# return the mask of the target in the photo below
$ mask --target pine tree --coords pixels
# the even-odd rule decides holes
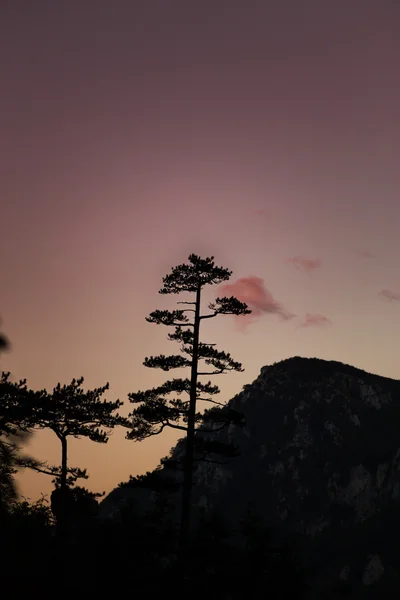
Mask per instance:
[[[213,256],[203,259],[192,253],[188,259],[190,264],[181,264],[172,268],[172,272],[163,278],[163,286],[159,294],[178,294],[182,292],[195,294],[194,301],[177,302],[188,308],[176,310],[155,310],[146,320],[150,323],[160,324],[176,328],[175,332],[168,335],[168,340],[180,342],[182,355],[158,356],[145,357],[144,366],[151,368],[159,368],[165,371],[177,368],[190,368],[191,374],[190,379],[175,378],[156,388],[129,394],[129,402],[141,404],[129,415],[131,419],[131,429],[127,434],[127,438],[141,441],[151,436],[159,434],[167,427],[186,432],[186,438],[180,534],[180,552],[183,553],[188,544],[190,525],[190,510],[196,447],[195,432],[204,433],[212,433],[232,422],[240,422],[241,416],[223,404],[217,402],[212,398],[221,391],[215,384],[198,382],[198,377],[221,374],[231,371],[243,371],[241,363],[234,361],[230,354],[216,349],[215,344],[200,342],[199,335],[201,322],[222,315],[244,315],[252,313],[247,306],[234,297],[220,297],[208,305],[209,313],[201,314],[201,296],[204,286],[217,285],[230,279],[232,272],[227,269],[215,265]],[[222,451],[221,445],[202,437],[198,444],[198,451],[204,454],[207,450],[207,445],[211,446],[211,451]],[[216,405],[203,413],[197,412],[198,400]],[[210,369],[205,371],[199,369],[199,360],[203,360]],[[187,394],[188,399],[184,400],[180,398],[183,393]],[[176,394],[179,398],[169,398],[170,393]],[[186,313],[193,313],[192,321]],[[198,422],[202,425],[196,429]]]
[[[14,478],[18,470],[25,468],[40,469],[44,464],[20,453],[22,445],[26,443],[31,433],[31,430],[26,408],[33,393],[26,387],[26,380],[15,382],[10,381],[10,372],[0,372],[0,513],[5,514],[10,508],[12,503],[16,501],[17,495]]]
[[[86,391],[82,389],[83,377],[77,379],[73,379],[71,383],[62,386],[59,382],[50,394],[45,390],[36,393],[30,407],[30,420],[33,427],[40,429],[51,429],[61,442],[61,468],[51,468],[47,473],[55,476],[58,484],[57,497],[60,531],[62,535],[65,529],[66,509],[68,502],[72,502],[71,491],[68,486],[79,477],[87,478],[86,470],[68,469],[68,437],[78,438],[85,437],[95,442],[106,443],[109,438],[110,430],[119,425],[126,426],[126,419],[115,412],[124,404],[120,400],[113,401],[101,400],[102,396],[110,388],[108,383],[102,387]]]
[[[17,500],[17,493],[14,480],[15,475],[19,469],[31,466],[38,466],[39,462],[21,455],[21,445],[29,435],[29,426],[24,421],[20,408],[22,404],[21,397],[26,398],[28,392],[25,381],[20,381],[16,383],[10,382],[10,372],[0,372],[0,526],[6,513],[11,508],[11,504]],[[0,353],[10,349],[10,342],[4,334],[0,333]]]

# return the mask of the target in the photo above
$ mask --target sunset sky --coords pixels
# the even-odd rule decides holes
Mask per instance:
[[[10,339],[13,350],[1,356],[1,367],[34,389],[49,388],[83,375],[88,388],[111,382],[107,398],[125,400],[124,415],[132,408],[126,394],[160,384],[170,375],[143,367],[144,356],[176,352],[178,346],[166,340],[167,328],[146,323],[145,317],[156,308],[174,308],[178,297],[158,295],[163,276],[193,253],[215,257],[216,263],[234,271],[228,291],[248,300],[255,313],[247,324],[226,316],[206,322],[204,340],[214,342],[244,364],[245,372],[212,379],[221,386],[221,398],[228,399],[257,377],[261,367],[297,354],[337,360],[386,376],[399,378],[400,302],[400,168],[400,1],[394,0],[96,0],[11,0],[0,3],[1,92],[0,97],[0,310],[3,331]],[[106,446],[75,439],[70,446],[70,465],[88,468],[90,490],[108,492],[121,481],[155,467],[177,438],[173,431],[139,444],[124,439],[124,431],[116,431]],[[60,462],[60,444],[52,432],[37,433],[25,451],[52,464]],[[19,477],[21,493],[32,499],[51,491],[51,478],[28,472]],[[206,299],[212,300],[222,290],[210,289]]]

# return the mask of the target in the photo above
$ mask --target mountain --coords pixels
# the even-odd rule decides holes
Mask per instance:
[[[207,513],[218,512],[231,527],[238,524],[249,510],[261,517],[279,539],[291,539],[299,550],[303,565],[310,570],[313,586],[312,597],[334,598],[333,589],[347,588],[351,598],[391,597],[392,589],[400,589],[400,554],[398,547],[400,528],[400,381],[370,374],[340,362],[295,357],[262,368],[258,378],[230,401],[230,406],[244,414],[246,425],[242,428],[232,426],[213,435],[215,440],[237,444],[240,455],[225,464],[199,463],[193,495],[193,505]],[[113,491],[102,503],[103,515],[112,515],[127,498],[138,498],[138,490],[127,485]],[[147,506],[153,497],[150,491],[140,490],[142,507]],[[178,460],[182,455],[185,443],[181,440],[172,452],[172,458]],[[162,477],[178,477],[165,468],[160,471]],[[179,494],[171,495],[177,505]]]

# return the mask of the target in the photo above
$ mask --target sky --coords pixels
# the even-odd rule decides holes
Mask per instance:
[[[400,3],[396,0],[201,0],[71,0],[67,2],[8,0],[0,3],[0,304],[1,326],[13,345],[11,351],[1,356],[1,368],[33,389],[49,388],[84,375],[84,387],[93,388],[111,382],[106,398],[124,400],[123,415],[132,409],[126,394],[159,385],[170,375],[142,366],[145,356],[176,352],[177,347],[166,339],[168,328],[147,323],[144,319],[156,308],[174,308],[179,297],[158,295],[163,276],[192,253],[215,257],[215,262],[234,271],[226,288],[209,288],[204,299],[211,301],[223,291],[249,302],[254,314],[240,322],[228,316],[206,321],[202,335],[243,363],[245,371],[213,379],[221,388],[220,398],[228,400],[257,377],[262,366],[296,355],[338,360],[387,377],[399,378],[400,300],[399,254],[400,190]],[[104,445],[76,439],[70,443],[70,465],[89,469],[88,489],[107,492],[133,475],[153,469],[178,438],[174,430],[141,443],[126,440],[121,429]],[[36,433],[25,450],[33,456],[59,465],[61,449],[56,436],[51,431]],[[18,477],[21,494],[33,500],[52,491],[51,478],[26,471]]]

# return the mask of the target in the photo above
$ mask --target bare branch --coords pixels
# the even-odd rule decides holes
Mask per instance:
[[[55,473],[57,472],[48,471],[34,465],[30,465],[30,468],[42,474],[50,475],[51,476],[55,477],[59,477],[62,475]]]
[[[167,323],[163,323],[168,326],[175,326],[183,327],[187,326],[189,327],[193,327],[195,326],[191,323],[180,323],[173,322],[166,324]],[[181,312],[185,312],[187,311],[183,311]]]
[[[201,320],[208,319],[216,317],[219,313],[218,312],[214,312],[214,313],[206,315],[202,315],[198,318]]]
[[[169,421],[164,424],[174,429],[176,429],[181,430],[186,432],[188,428],[180,425],[171,424]]]
[[[214,400],[210,398],[207,398],[197,397],[197,400],[207,402],[223,407],[225,406],[225,404]]]
[[[208,372],[198,372],[198,376],[214,375],[221,374],[226,374],[224,370],[216,370],[218,371]],[[228,368],[227,370],[229,370]]]

